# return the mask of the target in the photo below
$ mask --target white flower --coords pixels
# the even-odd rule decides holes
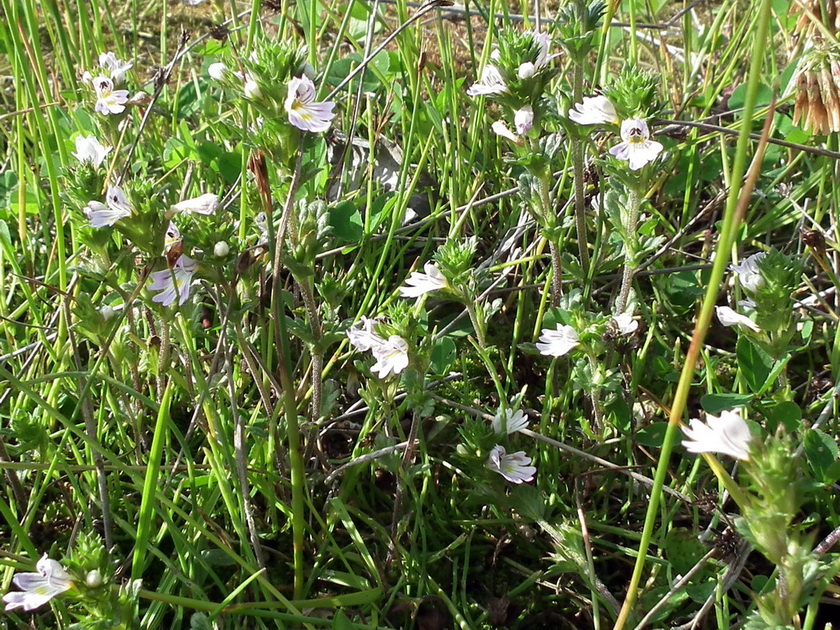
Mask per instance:
[[[716,306],[715,309],[717,317],[721,324],[727,327],[738,325],[744,326],[755,332],[761,332],[760,327],[753,321],[747,317],[738,313],[728,306]]]
[[[208,68],[208,74],[211,78],[215,80],[220,81],[224,80],[226,75],[228,71],[227,67],[224,63],[218,62],[211,64]]]
[[[551,36],[547,33],[542,33],[534,31],[530,31],[529,34],[536,45],[538,50],[537,57],[534,62],[535,68],[538,70],[547,65],[550,59],[549,54],[549,48],[551,41]]]
[[[630,170],[638,170],[654,160],[663,149],[663,145],[650,139],[650,133],[647,123],[640,119],[629,119],[622,122],[621,127],[621,137],[623,142],[609,149],[609,153],[619,160],[628,161]]]
[[[224,241],[218,241],[214,246],[213,252],[215,257],[222,258],[228,256],[230,249],[229,245]]]
[[[103,577],[100,570],[94,569],[87,573],[85,580],[85,584],[90,588],[99,588],[104,583]]]
[[[499,136],[507,139],[517,144],[522,144],[522,139],[511,131],[509,129],[504,121],[496,121],[491,126],[492,131]]]
[[[377,322],[362,315],[361,319],[348,329],[346,333],[349,341],[359,351],[366,352],[371,350],[384,344],[385,340],[373,331],[373,326]]]
[[[505,433],[509,435],[528,427],[529,421],[528,417],[524,414],[522,410],[513,411],[509,409],[504,409],[505,421],[503,430],[502,415],[502,411],[496,414],[492,421],[492,427],[495,432],[500,435]]]
[[[406,281],[406,285],[398,289],[402,297],[413,298],[419,297],[427,293],[438,290],[445,289],[449,286],[446,278],[440,271],[434,263],[426,263],[424,266],[425,273],[416,272],[412,272],[410,276]]]
[[[326,131],[335,115],[332,111],[335,106],[334,102],[314,102],[316,95],[315,86],[311,79],[305,76],[292,78],[288,84],[288,94],[285,104],[290,123],[294,126],[304,131],[319,132]]]
[[[13,582],[21,591],[7,593],[3,597],[6,612],[20,607],[25,611],[31,611],[43,605],[56,596],[72,588],[73,584],[70,576],[59,562],[51,559],[45,554],[36,564],[37,573],[26,572],[18,574],[13,578]]]
[[[103,115],[114,114],[121,114],[125,109],[125,104],[128,100],[129,94],[127,90],[115,90],[113,81],[109,77],[100,76],[93,79],[93,83],[97,97],[97,101],[94,110]]]
[[[151,281],[148,286],[149,291],[161,291],[151,299],[165,306],[169,306],[177,299],[179,305],[183,305],[189,296],[194,274],[197,269],[197,263],[183,253],[178,259],[172,269],[166,269],[152,273],[150,277]]]
[[[371,368],[372,372],[377,373],[380,379],[385,379],[390,373],[399,374],[407,367],[409,362],[407,342],[399,336],[391,335],[388,340],[377,346],[371,348],[374,356],[378,360]]]
[[[467,95],[471,97],[500,95],[508,92],[508,88],[498,68],[495,65],[487,64],[482,71],[480,81],[472,85],[467,91]]]
[[[118,221],[132,214],[133,209],[122,190],[119,186],[110,186],[107,191],[106,199],[107,205],[97,201],[91,201],[84,209],[84,213],[89,218],[90,227],[97,228],[112,226]]]
[[[741,286],[751,293],[754,293],[765,283],[760,273],[759,264],[766,256],[766,252],[759,252],[748,257],[738,265],[730,265],[730,270],[738,274],[738,278]]]
[[[97,309],[99,313],[106,322],[113,318],[117,311],[112,307],[108,305],[104,305]]]
[[[125,62],[117,58],[113,52],[107,52],[99,54],[99,61],[100,67],[107,71],[108,75],[115,85],[120,85],[124,80],[126,71],[133,66],[133,62]]]
[[[575,104],[574,109],[568,110],[568,117],[574,122],[581,125],[594,125],[618,123],[618,117],[615,108],[609,99],[604,96],[599,95],[594,97],[583,97],[582,103]]]
[[[502,445],[498,445],[493,448],[487,461],[487,467],[500,474],[507,480],[515,484],[519,484],[532,481],[536,472],[536,467],[530,465],[532,460],[525,455],[524,451],[520,451],[510,454],[506,454],[506,450]]]
[[[632,334],[638,329],[639,322],[634,319],[631,313],[623,313],[613,318],[613,321],[617,330],[620,335],[625,336]]]
[[[579,338],[575,329],[570,326],[557,324],[556,330],[543,329],[539,341],[536,345],[537,349],[544,355],[557,357],[564,356],[579,344]]]
[[[75,144],[76,152],[72,154],[81,164],[87,162],[97,169],[100,166],[112,148],[103,146],[94,136],[78,136],[75,140]]]
[[[747,424],[740,414],[740,410],[725,410],[718,416],[706,414],[706,424],[697,419],[691,419],[689,427],[681,427],[687,439],[683,440],[682,444],[690,453],[716,453],[730,456],[740,460],[748,460],[750,443],[752,438]]]
[[[219,200],[218,195],[207,193],[195,198],[188,199],[172,205],[170,209],[177,213],[185,212],[206,215],[213,214],[219,207]]]
[[[174,223],[170,221],[165,234],[165,242],[164,253],[168,252],[173,247],[181,240],[181,234],[179,228]]]
[[[520,135],[525,135],[530,131],[533,125],[534,115],[533,109],[530,105],[526,105],[516,111],[514,115],[514,121],[517,132]]]

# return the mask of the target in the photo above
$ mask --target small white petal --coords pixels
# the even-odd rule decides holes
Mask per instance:
[[[228,71],[227,67],[224,63],[218,62],[211,64],[208,68],[208,74],[211,78],[215,80],[220,81],[224,80],[226,75]]]
[[[747,317],[738,313],[728,306],[716,306],[715,309],[717,317],[721,324],[727,327],[738,325],[744,326],[756,332],[761,332],[760,327],[753,321]]]
[[[507,408],[504,412],[506,421],[504,430],[502,424],[502,413],[501,411],[494,416],[492,423],[492,427],[495,432],[500,435],[504,433],[509,435],[528,427],[529,420],[522,410],[518,410],[515,412]]]
[[[413,298],[419,297],[430,292],[447,288],[449,285],[447,279],[433,263],[426,263],[424,266],[425,273],[416,272],[412,272],[410,276],[406,281],[406,285],[398,289],[402,297]]]
[[[730,270],[738,274],[738,279],[741,286],[751,293],[754,293],[765,283],[759,269],[759,264],[766,256],[766,252],[759,252],[748,257],[738,265],[730,265]]]
[[[508,88],[498,68],[492,64],[488,64],[483,70],[481,76],[480,81],[472,85],[467,91],[467,95],[473,97],[499,95],[508,92]]]
[[[574,108],[568,111],[568,117],[574,122],[581,125],[615,124],[619,121],[615,108],[609,99],[604,96],[600,95],[593,97],[583,97],[582,102],[575,105]]]
[[[183,305],[189,297],[194,275],[197,269],[197,263],[187,255],[183,254],[178,259],[172,269],[166,269],[150,274],[150,282],[147,288],[151,291],[160,291],[151,300],[168,307],[177,299],[179,305]]]
[[[730,456],[740,460],[749,460],[749,451],[752,438],[748,426],[738,410],[727,410],[721,412],[720,416],[706,415],[707,422],[705,424],[696,419],[692,419],[688,427],[681,427],[686,437],[681,444],[691,453],[716,453]]]
[[[353,326],[347,330],[347,335],[349,342],[358,350],[364,352],[372,350],[384,344],[385,340],[374,332],[373,328],[375,320],[362,316],[360,320]]]
[[[613,321],[620,335],[626,336],[635,332],[639,326],[639,322],[634,319],[631,313],[623,313],[613,318]]]
[[[377,347],[373,347],[372,351],[377,361],[371,368],[372,372],[377,373],[380,379],[384,379],[390,374],[399,374],[408,366],[409,362],[407,342],[399,336],[394,335]]]
[[[332,111],[335,106],[334,102],[315,102],[316,92],[313,82],[306,76],[292,78],[287,85],[288,91],[285,107],[290,123],[294,126],[304,131],[319,132],[326,131],[335,115]]]
[[[570,326],[558,324],[555,330],[543,329],[539,341],[536,345],[537,349],[544,355],[558,357],[563,356],[569,352],[579,344],[579,338],[577,332]]]
[[[491,126],[492,131],[499,136],[507,139],[516,144],[522,144],[522,139],[511,131],[507,126],[504,121],[496,121]]]
[[[505,447],[498,445],[492,449],[487,461],[487,467],[501,475],[508,481],[517,485],[522,483],[529,482],[533,479],[536,472],[536,467],[530,465],[532,460],[525,455],[524,451],[520,451],[507,455]]]
[[[530,62],[526,62],[521,64],[518,68],[517,73],[518,78],[523,80],[529,78],[533,77],[536,71],[536,67],[534,63]]]
[[[112,148],[103,146],[94,136],[78,136],[75,140],[75,144],[76,152],[72,155],[81,163],[90,163],[94,168],[98,168],[102,163]]]
[[[185,200],[171,206],[171,210],[180,213],[185,212],[206,215],[212,214],[219,208],[218,195],[208,193],[194,198]]]
[[[530,105],[526,105],[515,112],[514,119],[515,126],[518,134],[523,135],[527,134],[531,129],[533,125],[534,115],[533,109]]]

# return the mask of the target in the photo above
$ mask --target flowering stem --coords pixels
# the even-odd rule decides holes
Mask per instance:
[[[552,265],[552,306],[559,307],[560,299],[562,295],[562,282],[561,273],[562,265],[558,246],[553,240],[549,240],[549,246]]]
[[[572,139],[572,162],[574,174],[575,212],[576,228],[581,269],[584,280],[588,278],[590,263],[588,251],[588,245],[585,216],[585,193],[584,182],[585,168],[583,139],[577,136]],[[582,100],[583,82],[583,67],[581,62],[575,62],[573,70],[573,98],[572,103],[578,103]]]
[[[310,322],[313,338],[313,342],[311,350],[312,386],[311,420],[316,423],[320,416],[322,393],[323,354],[321,349],[322,329],[316,303],[314,297],[314,291],[310,279],[304,277],[299,283],[303,300]]]
[[[538,176],[540,199],[540,206],[539,210],[536,214],[545,228],[552,227],[554,215],[550,196],[551,178],[550,172],[543,172]],[[556,236],[550,231],[548,238],[552,268],[552,306],[557,307],[562,293],[562,267],[558,245],[555,241]]]
[[[739,137],[731,172],[728,180],[731,184],[725,214],[707,290],[684,363],[665,433],[652,487],[636,561],[625,599],[613,630],[623,630],[636,603],[648,548],[652,537],[671,454],[679,429],[693,379],[696,365],[713,312],[718,293],[740,222],[758,174],[768,131],[767,125],[753,161],[754,169],[743,186],[741,184],[746,168],[750,137],[750,123],[755,107],[760,81],[771,14],[771,0],[762,0],[759,10]],[[774,115],[771,107],[769,119]]]
[[[625,233],[625,241],[624,245],[625,259],[621,287],[614,311],[618,316],[625,311],[636,270],[637,228],[640,213],[641,199],[638,188],[634,187],[629,191],[628,202],[628,215],[627,222],[624,227]]]

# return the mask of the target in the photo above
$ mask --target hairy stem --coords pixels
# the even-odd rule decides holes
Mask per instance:
[[[628,212],[627,223],[624,227],[625,231],[625,260],[620,291],[615,307],[615,314],[622,314],[626,307],[635,274],[637,264],[636,259],[637,241],[637,226],[640,214],[641,196],[637,188],[631,188],[628,199]]]

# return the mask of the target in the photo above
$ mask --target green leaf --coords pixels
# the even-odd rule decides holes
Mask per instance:
[[[827,474],[831,466],[837,462],[838,456],[838,447],[833,438],[824,432],[818,429],[812,429],[806,434],[804,442],[804,451],[807,459],[817,479],[825,483],[833,483],[833,480],[829,482]]]
[[[340,610],[338,610],[335,615],[333,619],[332,630],[353,630],[355,626],[350,621],[344,613]]]
[[[664,422],[656,422],[639,431],[636,436],[636,441],[643,446],[660,448],[663,442],[665,433],[667,429],[668,423],[663,421]]]
[[[797,430],[800,426],[802,415],[801,407],[794,403],[789,401],[785,401],[775,406],[767,417],[767,429],[768,433],[774,433],[779,425],[784,426],[787,432],[791,433]]]
[[[751,392],[758,392],[769,376],[773,362],[771,358],[759,348],[747,337],[743,335],[738,338],[736,346],[736,353],[739,370],[748,387]]]
[[[454,341],[448,337],[444,337],[436,341],[431,353],[430,366],[434,373],[442,376],[448,374],[450,367],[456,356],[456,346]]]
[[[190,630],[213,630],[213,626],[208,616],[204,613],[199,612],[193,614],[190,619]]]
[[[335,235],[339,238],[349,242],[358,243],[361,239],[363,235],[363,223],[360,211],[354,203],[345,201],[338,204],[329,211],[329,223]]]
[[[701,397],[701,405],[706,413],[717,415],[722,411],[744,406],[752,401],[753,395],[731,394],[709,394]]]

